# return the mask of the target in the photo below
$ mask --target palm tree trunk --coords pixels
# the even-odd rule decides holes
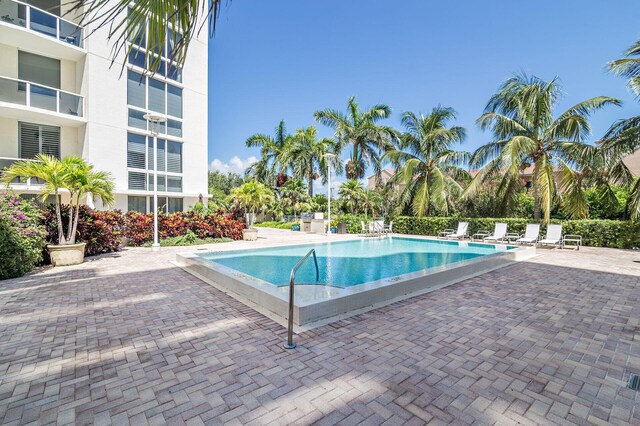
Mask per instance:
[[[79,200],[78,198],[77,203],[77,204],[75,208],[75,215],[73,223],[73,225],[70,238],[70,244],[75,244],[76,238],[77,228],[79,217]]]
[[[73,193],[70,193],[69,210],[69,215],[67,231],[67,241],[71,241],[72,239],[71,235],[73,224],[74,209],[73,204]],[[69,243],[73,244],[73,241]]]
[[[311,169],[309,173],[308,180],[309,180],[308,193],[309,197],[313,197],[313,169]]]
[[[58,192],[56,188],[55,195],[55,206],[57,222],[58,230],[58,241],[59,245],[64,245],[66,242],[64,234],[62,221],[61,214],[60,204]]]
[[[532,181],[534,199],[534,220],[539,221],[541,218],[541,205],[540,192],[538,186]]]

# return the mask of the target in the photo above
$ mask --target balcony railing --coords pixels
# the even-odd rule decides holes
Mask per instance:
[[[83,97],[72,93],[22,80],[15,79],[7,77],[0,77],[0,102],[6,102],[50,111],[79,117],[83,117]]]
[[[29,186],[38,185],[42,185],[45,183],[40,179],[35,177],[31,177],[27,178],[18,177],[11,181],[11,185]],[[14,158],[6,157],[0,157],[0,175],[3,170],[9,167],[14,163],[20,161],[24,161],[25,159]],[[4,186],[3,184],[0,184],[0,188]]]
[[[83,28],[72,22],[40,9],[19,1],[13,0],[0,0],[0,22],[12,24],[24,28],[43,34],[72,45],[83,48]]]

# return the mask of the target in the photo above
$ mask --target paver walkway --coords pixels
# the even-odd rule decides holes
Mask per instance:
[[[81,266],[46,270],[18,279],[0,282],[0,423],[5,424],[49,423],[104,424],[313,424],[416,424],[431,423],[522,424],[640,424],[640,394],[625,387],[629,372],[640,370],[640,252],[584,248],[581,252],[546,250],[537,258],[470,279],[456,285],[334,323],[297,336],[298,350],[284,351],[285,329],[171,264],[177,249],[163,249],[159,254],[147,249],[133,249],[87,261]],[[289,237],[291,233],[264,231],[275,240]]]

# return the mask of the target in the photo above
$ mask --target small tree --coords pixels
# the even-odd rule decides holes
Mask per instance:
[[[365,190],[363,184],[356,180],[349,180],[340,185],[338,192],[341,204],[352,214],[356,214],[361,204]]]
[[[90,193],[95,200],[100,198],[105,206],[112,206],[114,199],[113,192],[115,186],[109,173],[93,171],[93,166],[80,157],[76,156],[67,157],[61,160],[49,155],[40,154],[33,160],[23,160],[15,163],[2,173],[1,181],[7,185],[16,178],[37,178],[45,182],[40,195],[44,201],[50,195],[54,195],[54,199],[58,233],[58,245],[75,244],[76,238],[80,204],[84,202]],[[60,193],[62,189],[66,189],[70,192],[69,213],[69,218],[66,235],[64,229],[60,207]]]
[[[295,216],[302,210],[307,207],[310,199],[306,193],[306,187],[302,180],[293,178],[288,180],[280,189],[281,200],[284,205],[291,208],[294,215]]]
[[[229,201],[241,208],[249,215],[247,222],[248,227],[252,228],[254,219],[256,213],[265,209],[274,198],[273,192],[263,184],[254,180],[252,180],[232,190],[229,196]]]

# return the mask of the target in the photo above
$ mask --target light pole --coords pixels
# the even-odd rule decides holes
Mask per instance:
[[[154,234],[153,237],[154,241],[151,248],[158,250],[160,246],[158,236],[158,205],[157,182],[157,140],[158,132],[156,127],[157,125],[166,121],[165,117],[156,114],[148,113],[143,116],[150,124],[150,130],[153,137],[153,211],[153,230]]]
[[[327,235],[330,235],[331,231],[331,176],[330,163],[330,159],[331,159],[337,156],[331,153],[326,153],[323,155],[327,163],[327,167],[328,185],[327,189],[328,197],[327,196],[328,202],[328,222]]]

